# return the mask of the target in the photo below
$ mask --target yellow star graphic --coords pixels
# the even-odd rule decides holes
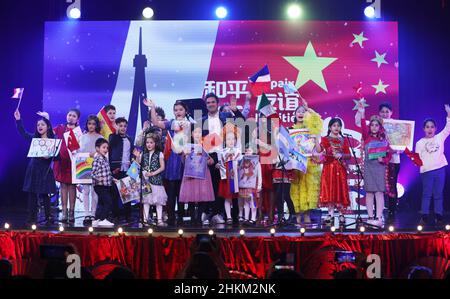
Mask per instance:
[[[362,31],[359,35],[353,34],[354,38],[354,41],[353,39],[352,44],[357,43],[359,44],[361,48],[365,48],[363,46],[363,42],[369,39],[363,36],[363,32]]]
[[[386,89],[389,85],[388,84],[384,84],[380,78],[379,81],[377,85],[372,85],[372,87],[376,89],[375,94],[379,94],[377,93],[381,92],[385,94],[386,94]]]
[[[381,65],[382,64],[388,64],[386,60],[385,59],[386,53],[383,53],[381,56],[376,50],[375,53],[376,57],[371,60],[372,61],[377,63],[378,69]]]
[[[328,92],[326,84],[323,75],[322,71],[338,58],[324,57],[317,57],[316,53],[311,42],[309,42],[304,53],[304,56],[284,56],[283,58],[287,61],[299,71],[296,82],[295,86],[297,89],[301,87],[311,80],[324,90]]]

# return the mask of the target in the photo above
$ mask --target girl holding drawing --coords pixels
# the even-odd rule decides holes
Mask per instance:
[[[31,158],[27,166],[23,188],[23,191],[28,193],[28,224],[37,224],[37,217],[39,201],[43,199],[45,215],[45,219],[48,225],[51,225],[53,221],[50,208],[50,199],[49,194],[56,194],[56,187],[53,172],[51,168],[52,159],[49,157],[43,157],[41,158]],[[39,118],[36,126],[36,130],[34,134],[26,132],[22,122],[20,113],[17,109],[14,113],[14,115],[18,132],[26,139],[30,141],[34,138],[41,138],[43,139],[54,138],[54,135],[51,124],[48,118],[44,117]]]
[[[364,146],[364,188],[366,192],[366,205],[369,219],[368,223],[382,228],[384,225],[383,215],[384,209],[384,193],[388,191],[388,187],[386,177],[386,169],[388,164],[391,159],[391,153],[390,146],[385,133],[382,119],[378,116],[371,117],[368,127],[366,124],[364,107],[359,107],[358,112],[361,116],[361,129]],[[374,206],[376,209],[376,216],[374,216]]]
[[[80,143],[80,153],[89,153],[91,158],[93,158],[96,152],[95,143],[98,139],[103,137],[100,133],[100,122],[97,116],[93,115],[89,115],[86,122],[85,133],[81,136]],[[87,184],[83,185],[82,194],[82,199],[84,207],[85,214],[84,225],[88,224],[88,221],[93,220],[94,218],[98,200],[97,194],[96,194],[92,185]]]
[[[324,222],[325,225],[334,225],[334,211],[336,208],[339,212],[339,221],[340,225],[345,225],[345,219],[342,211],[350,205],[349,191],[347,179],[347,169],[344,161],[350,159],[350,153],[348,141],[343,137],[341,132],[342,128],[342,121],[338,118],[332,118],[328,124],[328,131],[326,136],[322,137],[319,149],[323,153],[322,160],[324,165],[322,170],[320,190],[319,206],[328,208],[328,215]]]
[[[294,174],[290,192],[291,196],[297,216],[297,221],[300,225],[302,215],[305,224],[311,223],[310,211],[318,207],[317,206],[320,190],[321,168],[316,155],[318,145],[320,141],[320,136],[323,125],[323,121],[320,115],[310,108],[308,106],[306,101],[302,98],[303,104],[296,109],[295,113],[294,124],[291,129],[305,129],[306,133],[316,136],[316,145],[312,156],[308,158],[306,174],[300,171],[294,171]]]
[[[151,192],[143,196],[144,216],[144,222],[148,223],[150,206],[156,206],[157,222],[157,226],[165,226],[162,216],[163,205],[165,207],[167,200],[167,195],[163,183],[163,178],[162,173],[164,172],[165,166],[164,156],[160,147],[160,139],[158,134],[149,134],[145,139],[145,147],[144,152],[141,156],[136,150],[133,154],[138,155],[137,161],[141,164],[143,172],[143,177],[150,182]]]
[[[254,225],[256,224],[257,208],[257,201],[259,201],[261,189],[262,189],[262,180],[261,165],[259,161],[259,156],[253,154],[252,147],[248,146],[244,156],[239,167],[239,199],[241,202],[239,205],[240,210],[238,214],[242,215],[242,210],[244,213],[243,219],[245,224]],[[251,220],[250,217],[250,211],[251,213]]]
[[[64,222],[68,221],[73,224],[75,220],[74,215],[76,196],[76,185],[72,183],[71,157],[64,138],[64,133],[76,128],[80,118],[80,110],[73,108],[68,111],[66,118],[66,124],[59,124],[54,130],[56,138],[63,139],[60,152],[60,158],[54,161],[54,172],[56,181],[60,182],[60,190],[62,206],[62,216],[61,221]],[[69,211],[67,210],[68,206],[69,202]]]
[[[201,216],[206,210],[208,202],[213,202],[215,199],[211,178],[211,174],[207,168],[206,160],[211,159],[202,147],[202,128],[191,125],[192,129],[192,143],[188,145],[184,154],[184,173],[180,190],[180,202],[189,204],[189,210],[192,224],[197,225],[201,225]]]

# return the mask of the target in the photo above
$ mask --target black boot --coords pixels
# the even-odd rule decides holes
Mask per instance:
[[[428,224],[428,216],[427,214],[423,214],[421,217],[420,222],[419,220],[419,225],[424,226]]]
[[[436,227],[441,227],[445,224],[444,223],[442,215],[438,214],[435,214],[436,224],[435,223]]]

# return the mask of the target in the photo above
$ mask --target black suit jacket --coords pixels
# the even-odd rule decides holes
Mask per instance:
[[[120,135],[116,134],[111,134],[109,137],[109,159],[111,170],[112,171],[113,171],[118,168],[120,169],[121,168],[121,164],[123,152],[123,139]],[[134,147],[134,145],[130,137],[128,135],[124,138],[127,138],[129,140],[130,144],[130,161],[131,161],[133,153]]]

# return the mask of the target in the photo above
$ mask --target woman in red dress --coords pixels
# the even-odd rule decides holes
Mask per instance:
[[[342,211],[350,205],[349,190],[347,179],[347,169],[344,161],[350,159],[350,154],[348,142],[342,135],[341,131],[342,127],[342,121],[338,118],[332,118],[329,123],[327,136],[321,138],[321,150],[324,154],[323,165],[324,163],[321,179],[321,187],[319,201],[319,206],[328,208],[328,215],[325,221],[325,225],[330,225],[335,222],[333,216],[335,207],[339,212],[339,223],[344,225],[345,221]]]
[[[77,109],[70,109],[66,117],[68,123],[64,124],[61,124],[54,128],[55,137],[63,140],[60,151],[59,159],[54,161],[54,168],[55,180],[60,183],[60,191],[62,206],[62,211],[63,213],[61,221],[65,222],[68,220],[73,223],[74,221],[74,212],[76,197],[76,185],[72,183],[71,159],[69,151],[63,135],[71,129],[73,129],[77,126],[80,116],[80,111]],[[69,213],[67,209],[68,200],[69,202]]]

